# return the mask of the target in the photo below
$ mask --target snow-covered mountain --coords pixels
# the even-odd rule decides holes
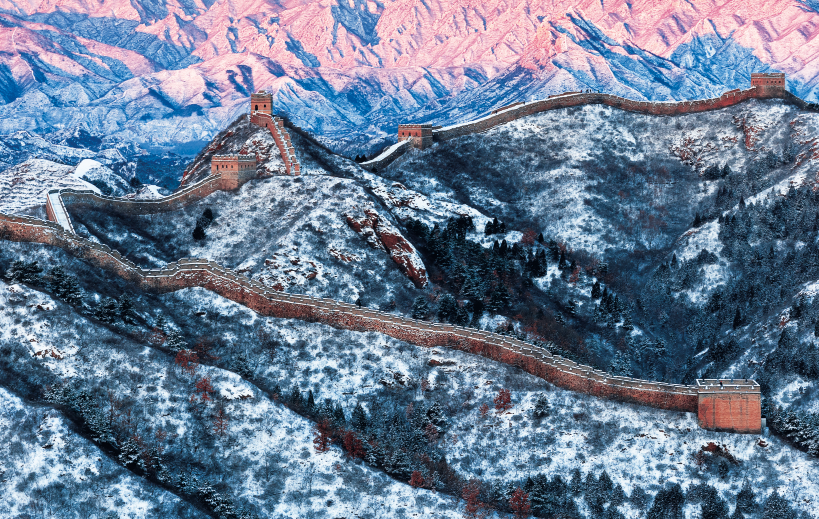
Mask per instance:
[[[324,137],[335,149],[369,151],[391,135],[400,120],[432,120],[448,124],[509,101],[536,98],[558,91],[592,88],[644,99],[680,99],[704,97],[747,84],[750,71],[776,70],[788,73],[788,88],[806,99],[815,100],[819,14],[815,0],[652,1],[600,0],[535,2],[530,0],[455,1],[371,0],[206,1],[196,0],[80,2],[75,0],[36,2],[0,1],[0,131],[69,129],[80,126],[96,134],[159,145],[207,140],[243,112],[249,92],[263,88],[273,92],[276,109],[289,113],[296,123]]]

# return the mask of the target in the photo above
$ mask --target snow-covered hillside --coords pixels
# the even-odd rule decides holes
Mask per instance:
[[[557,389],[515,368],[446,349],[423,349],[374,333],[356,333],[298,321],[260,318],[248,309],[200,288],[159,295],[140,292],[126,281],[45,245],[3,242],[0,259],[0,387],[32,406],[48,405],[67,422],[61,437],[81,436],[110,460],[158,489],[155,496],[130,491],[121,501],[162,511],[176,505],[228,517],[460,517],[466,509],[459,497],[471,479],[480,480],[479,498],[506,513],[517,485],[531,493],[533,507],[542,518],[559,512],[573,518],[643,518],[681,484],[678,518],[694,519],[715,508],[717,517],[770,518],[775,507],[791,518],[811,518],[819,494],[816,458],[808,454],[813,415],[787,415],[773,404],[815,413],[817,305],[819,197],[813,190],[816,116],[776,101],[754,101],[722,111],[679,117],[648,117],[595,106],[549,112],[408,154],[374,175],[292,128],[293,145],[304,167],[302,177],[280,176],[274,147],[266,134],[239,117],[191,162],[187,182],[206,176],[210,155],[245,150],[260,154],[260,176],[232,192],[217,192],[178,211],[148,216],[127,216],[68,205],[78,233],[108,245],[142,266],[160,267],[183,256],[209,258],[276,288],[513,334],[617,374],[686,383],[703,376],[753,377],[762,382],[771,429],[757,437],[699,430],[695,416],[594,399]],[[33,181],[13,183],[10,175],[4,201],[41,216]],[[428,284],[414,283],[393,258],[394,239],[426,270]],[[80,176],[102,180],[106,167],[87,160],[79,165]],[[78,177],[75,167],[42,163],[55,179]],[[48,484],[46,473],[14,473],[32,488]],[[510,390],[511,410],[493,409],[503,389]],[[334,429],[337,442],[322,454],[326,426]],[[30,457],[37,447],[25,447],[14,456]],[[91,492],[80,479],[77,492]]]

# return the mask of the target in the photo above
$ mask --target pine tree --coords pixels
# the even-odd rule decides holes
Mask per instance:
[[[418,296],[414,301],[411,314],[413,319],[426,319],[430,312],[430,307],[428,302],[425,296]]]
[[[62,291],[62,295],[60,296],[67,304],[74,306],[78,306],[82,304],[82,300],[83,292],[76,277],[72,276],[67,276]]]
[[[581,473],[579,469],[575,468],[572,473],[572,476],[569,485],[569,490],[573,495],[577,495],[582,492],[584,487]]]
[[[206,235],[204,227],[198,222],[197,223],[192,233],[192,237],[197,241],[205,240],[206,236]]]
[[[134,306],[132,299],[125,293],[123,293],[117,302],[117,312],[120,319],[125,323],[134,323],[133,315],[134,316],[133,310]]]
[[[632,376],[631,362],[627,354],[623,352],[618,352],[615,356],[609,368],[609,372],[614,375],[619,376],[628,377]]]
[[[339,429],[344,429],[347,425],[347,420],[343,408],[339,403],[333,408],[332,424],[334,428]]]
[[[739,308],[737,307],[735,315],[733,320],[732,329],[736,329],[742,325],[742,318],[741,313]]]
[[[683,515],[683,506],[685,501],[685,497],[679,484],[675,483],[659,491],[656,495],[653,503],[647,514],[647,519],[682,519]]]
[[[351,418],[351,426],[358,431],[363,432],[367,431],[368,421],[366,412],[360,402],[359,402],[354,409]]]
[[[707,492],[701,504],[701,519],[728,519],[728,507],[724,500],[715,492]]]
[[[154,327],[163,332],[163,333],[167,333],[166,326],[167,328],[167,321],[164,316],[165,315],[160,314],[156,319],[154,325]]]
[[[777,491],[775,491],[764,501],[762,516],[765,519],[796,519],[798,515],[784,498],[779,495]]]
[[[446,294],[439,300],[438,319],[441,322],[447,322],[451,323],[455,318],[457,313],[457,302],[451,294]]]
[[[593,299],[597,299],[601,297],[601,287],[599,281],[595,280],[591,290],[591,298]]]
[[[533,416],[539,419],[548,416],[550,411],[549,401],[547,396],[543,393],[540,393],[537,398],[533,410]]]
[[[111,323],[115,322],[119,313],[119,308],[117,302],[112,298],[105,298],[97,307],[95,313],[95,317],[102,322]]]
[[[736,509],[744,514],[750,514],[755,513],[757,507],[755,494],[750,485],[747,479],[746,479],[736,498]]]
[[[182,336],[180,332],[172,328],[167,334],[166,346],[170,351],[175,353],[187,349],[188,345]]]
[[[25,262],[21,260],[13,261],[11,268],[5,273],[12,283],[25,283],[32,284],[37,283],[40,279],[40,275],[44,270],[39,266],[37,261]]]
[[[565,256],[565,253],[561,251],[558,258],[557,265],[558,269],[562,271],[568,268],[568,263]]]
[[[305,410],[308,415],[313,414],[316,406],[312,389],[308,390],[308,394],[305,405]]]
[[[543,232],[539,233],[536,239],[538,243],[543,244],[544,242],[544,237],[542,233]]]

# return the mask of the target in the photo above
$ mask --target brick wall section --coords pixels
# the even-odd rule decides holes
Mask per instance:
[[[450,347],[512,365],[564,388],[596,396],[630,402],[658,408],[690,412],[696,412],[699,404],[697,387],[658,383],[612,376],[584,365],[579,365],[524,342],[488,332],[448,325],[427,323],[335,301],[273,291],[261,284],[234,273],[210,261],[184,258],[161,269],[148,270],[142,269],[104,245],[96,244],[66,231],[57,224],[32,218],[0,215],[0,236],[7,240],[33,242],[61,247],[65,251],[94,265],[115,273],[143,289],[162,293],[193,287],[202,287],[247,307],[264,316],[298,319],[326,324],[341,329],[379,332],[403,341],[425,347]]]
[[[483,133],[496,126],[545,111],[584,105],[599,104],[611,106],[628,111],[647,114],[672,116],[709,111],[728,107],[752,99],[768,99],[779,98],[803,108],[807,108],[807,103],[789,92],[781,85],[759,85],[746,90],[735,89],[727,92],[718,98],[702,100],[677,102],[654,102],[636,101],[608,94],[594,93],[574,93],[570,92],[551,96],[548,99],[524,103],[518,102],[492,111],[490,115],[474,121],[442,128],[432,127],[432,138],[434,142],[440,142],[475,133]],[[381,169],[389,164],[405,152],[406,148],[392,150],[389,154],[386,149],[375,160],[360,164],[367,170]],[[429,147],[429,144],[421,144],[413,138],[409,141],[417,148]],[[399,125],[399,141],[408,137],[402,135],[402,129],[413,125]]]
[[[283,120],[279,117],[275,117],[265,113],[259,112],[251,112],[251,123],[267,128],[273,137],[279,149],[285,168],[287,174],[296,176],[300,174],[301,167],[292,144],[289,133],[284,126]]]
[[[229,179],[226,183],[221,174],[211,175],[199,182],[184,188],[167,197],[150,200],[132,200],[101,195],[89,190],[62,189],[49,191],[47,200],[50,202],[54,197],[50,196],[58,193],[63,212],[66,204],[83,208],[93,208],[126,215],[137,215],[154,214],[175,211],[180,209],[186,205],[205,197],[217,191],[233,188],[234,181]],[[57,221],[54,217],[56,211],[47,204],[48,218]]]
[[[412,141],[408,140],[403,140],[398,143],[389,147],[376,157],[368,161],[360,163],[361,167],[370,171],[379,171],[395,160],[398,156],[402,155],[412,147]]]
[[[735,90],[727,92],[718,98],[692,101],[674,102],[656,102],[631,100],[609,94],[597,93],[579,93],[555,96],[548,99],[530,102],[515,106],[472,122],[446,127],[433,131],[434,141],[443,141],[465,135],[484,132],[496,126],[524,117],[545,111],[583,105],[602,104],[628,111],[654,115],[663,115],[670,116],[709,111],[729,107],[751,99],[764,99],[781,98],[805,109],[806,103],[780,86],[755,86],[746,90]]]
[[[739,379],[724,379],[720,380],[697,380],[698,396],[698,421],[700,426],[706,429],[719,430],[748,433],[758,433],[761,429],[761,398],[760,387],[755,381]]]

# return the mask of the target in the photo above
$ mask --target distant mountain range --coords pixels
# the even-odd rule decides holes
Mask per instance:
[[[819,0],[760,1],[666,0],[503,1],[447,0],[262,0],[246,1],[179,0],[25,1],[0,0],[0,132],[69,130],[79,127],[93,134],[149,146],[167,147],[206,141],[245,110],[248,94],[263,88],[273,93],[275,106],[297,124],[319,135],[332,148],[349,153],[374,151],[388,140],[401,121],[432,121],[445,124],[469,119],[499,105],[568,90],[596,89],[639,99],[665,100],[703,98],[748,85],[751,71],[787,72],[790,91],[815,102],[819,44]]]

